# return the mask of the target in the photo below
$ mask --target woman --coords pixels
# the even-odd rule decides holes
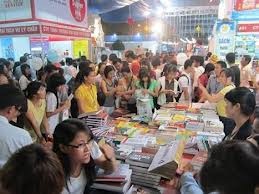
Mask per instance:
[[[211,151],[210,155],[208,159],[204,164],[201,170],[200,175],[200,179],[202,190],[201,189],[193,177],[192,172],[186,172],[182,175],[181,180],[181,194],[201,194],[205,193],[224,194],[258,194],[259,176],[258,178],[259,164],[259,150],[258,146],[259,142],[258,137],[254,137],[248,141],[237,141],[233,140],[224,142],[213,147]]]
[[[178,72],[177,67],[173,65],[170,65],[166,68],[165,69],[164,76],[158,79],[161,86],[159,93],[158,102],[159,105],[162,105],[169,102],[175,102],[175,96],[177,95],[178,87],[178,81],[175,79]],[[163,100],[161,99],[164,98]]]
[[[23,64],[22,66],[21,64],[21,69],[22,75],[19,80],[19,84],[22,91],[25,91],[26,90],[28,85],[31,81],[31,75],[30,66],[27,64]]]
[[[110,115],[114,112],[115,108],[115,96],[117,89],[113,80],[113,79],[115,75],[115,71],[113,66],[106,66],[104,70],[104,74],[105,78],[102,80],[101,85],[101,89],[103,93],[105,96],[105,101],[103,105],[105,111]]]
[[[141,66],[141,68],[146,68],[149,73],[151,77],[151,78],[156,80],[156,72],[152,70],[150,61],[146,59],[142,59],[140,62]]]
[[[40,82],[34,81],[30,83],[29,84],[27,88],[28,109],[28,110],[26,114],[25,127],[29,132],[32,137],[32,138],[35,142],[37,140],[42,143],[46,142],[48,134],[49,135],[50,135],[48,121],[46,115],[46,90],[45,86]],[[43,134],[41,131],[42,127],[44,130]]]
[[[106,64],[104,63],[99,63],[98,65],[98,69],[96,79],[96,83],[97,85],[101,85],[101,81],[105,78],[104,75],[104,70],[106,66]]]
[[[90,67],[85,67],[80,70],[77,76],[76,81],[79,85],[75,92],[75,99],[76,97],[79,113],[79,114],[86,113],[95,112],[99,110],[99,105],[97,99],[97,88],[95,84],[95,71]]]
[[[116,106],[119,107],[126,108],[131,112],[136,112],[136,101],[134,96],[135,90],[135,86],[137,78],[137,77],[133,75],[126,61],[123,61],[123,66],[121,71],[122,73],[123,78],[120,79],[118,83],[117,91]]]
[[[48,78],[47,91],[46,101],[47,103],[47,112],[46,114],[47,116],[50,129],[50,132],[52,135],[56,126],[61,121],[61,115],[65,110],[69,110],[70,106],[70,101],[68,100],[64,103],[61,102],[61,94],[64,89],[66,81],[64,77],[58,73],[54,73],[56,74],[51,75],[49,79]]]
[[[135,92],[136,96],[139,100],[144,99],[149,99],[149,106],[152,110],[155,108],[154,104],[154,97],[157,97],[158,95],[159,89],[157,81],[150,78],[150,75],[147,69],[145,68],[141,68],[140,70],[139,77],[139,81],[137,81],[136,86],[137,90]]]
[[[243,87],[239,87],[232,90],[225,95],[226,105],[226,109],[227,117],[232,119],[234,120],[236,125],[235,127],[229,135],[225,137],[225,140],[230,140],[234,139],[239,140],[246,140],[251,134],[253,130],[253,127],[251,121],[250,123],[250,118],[253,114],[254,113],[256,104],[255,99],[255,95],[247,88]]]
[[[95,176],[95,164],[100,165],[100,167],[107,171],[114,167],[115,161],[114,157],[114,153],[110,154],[101,146],[102,152],[97,143],[93,139],[93,135],[91,131],[86,124],[81,121],[77,119],[71,119],[62,122],[58,124],[54,132],[53,150],[58,156],[63,166],[65,176],[65,180],[66,184],[63,190],[62,194],[83,194],[89,193],[89,189],[94,180]]]
[[[210,76],[214,70],[215,68],[214,64],[210,63],[208,63],[205,67],[205,72],[199,77],[198,82],[200,84],[206,88],[207,86],[208,81]],[[202,99],[202,93],[199,89],[198,92],[197,96],[198,96],[200,101],[204,101]]]
[[[219,80],[222,85],[223,85],[223,89],[218,93],[214,95],[210,95],[207,90],[203,85],[199,84],[199,88],[202,92],[202,96],[210,102],[212,103],[216,103],[216,109],[221,121],[224,125],[224,131],[226,136],[229,135],[235,126],[234,120],[227,118],[226,111],[226,103],[224,98],[225,94],[235,88],[235,86],[233,82],[233,75],[231,69],[227,68],[229,69],[223,69],[220,74]]]
[[[22,148],[15,153],[14,153],[1,170],[0,179],[0,186],[5,191],[0,191],[1,194],[20,194],[61,194],[63,188],[65,184],[64,179],[64,175],[62,166],[60,162],[55,153],[45,148],[38,144],[32,144]]]

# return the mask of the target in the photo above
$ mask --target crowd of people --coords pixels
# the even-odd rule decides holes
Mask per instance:
[[[199,185],[188,168],[181,178],[181,194],[194,194],[207,193],[216,191],[221,194],[254,194],[259,182],[258,172],[259,168],[259,139],[256,135],[259,131],[259,119],[255,95],[258,85],[255,81],[251,65],[251,57],[247,55],[243,56],[240,66],[235,62],[235,53],[226,54],[226,61],[218,60],[217,56],[209,53],[206,58],[194,54],[182,64],[178,64],[176,55],[163,53],[154,55],[150,52],[137,55],[130,50],[125,53],[125,59],[120,59],[114,54],[101,56],[101,61],[98,65],[83,57],[76,60],[68,58],[59,65],[49,63],[36,72],[28,63],[26,55],[22,56],[19,62],[15,62],[11,59],[0,59],[0,179],[0,193],[13,194],[49,194],[66,193],[77,194],[89,193],[96,174],[96,166],[104,169],[107,173],[112,172],[116,169],[116,162],[113,148],[106,144],[100,146],[95,142],[93,134],[86,124],[76,118],[81,114],[96,112],[101,108],[111,116],[117,110],[123,109],[133,113],[141,113],[140,109],[144,109],[150,113],[167,103],[176,102],[187,104],[194,102],[208,102],[216,104],[216,110],[224,126],[225,137],[222,143],[213,148],[207,161],[199,174]],[[250,91],[253,86],[254,92]]]

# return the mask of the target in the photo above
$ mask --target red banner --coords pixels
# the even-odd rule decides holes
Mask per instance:
[[[29,26],[23,26],[7,27],[0,27],[0,35],[16,35],[33,34],[38,34],[40,33],[40,29],[39,25],[31,25]]]
[[[246,10],[256,9],[257,6],[258,8],[259,1],[257,0],[236,0],[235,5],[235,10],[239,11]]]
[[[259,32],[259,23],[254,23],[256,24],[238,24],[238,32]]]
[[[56,27],[52,26],[42,25],[42,33],[45,34],[61,35],[66,36],[80,37],[89,38],[91,37],[91,33],[88,31],[73,30],[65,28]]]

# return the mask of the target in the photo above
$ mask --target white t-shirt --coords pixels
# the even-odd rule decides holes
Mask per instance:
[[[54,93],[50,92],[48,92],[46,96],[46,102],[47,104],[46,109],[47,107],[47,112],[54,112],[57,108],[57,106],[58,102],[56,97]],[[59,118],[60,114],[59,112],[58,114],[56,114],[48,118],[49,127],[49,131],[52,135],[54,132],[55,128],[59,122]]]
[[[205,70],[203,66],[198,66],[200,67],[196,67],[194,68],[195,72],[194,78],[193,82],[194,81],[193,85],[194,89],[196,87],[198,87],[198,81],[199,77],[203,74]]]
[[[2,168],[2,167],[14,152],[23,147],[32,143],[32,139],[27,131],[24,130],[20,128],[14,126],[10,124],[6,118],[2,116],[0,116],[0,168]]]
[[[27,87],[30,82],[24,75],[22,75],[19,80],[19,84],[22,91],[26,89],[27,89]]]
[[[158,80],[161,76],[162,70],[160,69],[156,69],[154,70],[156,75],[156,80]]]
[[[192,97],[192,86],[190,74],[187,74],[184,70],[182,74],[182,75],[179,79],[178,81],[180,89],[181,89],[182,92],[183,88],[188,88],[189,97],[189,101],[187,102],[191,101]],[[182,93],[181,98],[180,97],[179,102],[186,102],[184,95],[184,93]],[[187,76],[182,76],[185,75]]]
[[[69,193],[66,187],[63,189],[62,194],[83,194],[84,192],[87,181],[85,173],[85,172],[82,168],[82,170],[79,176],[75,178],[74,177],[70,177],[70,180],[67,181],[68,189],[69,187]],[[94,141],[92,145],[92,149],[90,150],[91,154],[91,157],[95,160],[101,157],[102,155],[102,153],[97,143]]]

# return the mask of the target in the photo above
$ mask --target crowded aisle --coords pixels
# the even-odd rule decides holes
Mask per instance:
[[[122,1],[118,0],[110,1],[100,0],[58,1],[46,0],[45,5],[41,0],[23,1],[15,1],[11,0],[0,3],[0,8],[3,12],[0,19],[0,194],[249,194],[259,194],[259,44],[258,27],[259,5],[257,1],[218,0],[176,1],[162,0]]]

